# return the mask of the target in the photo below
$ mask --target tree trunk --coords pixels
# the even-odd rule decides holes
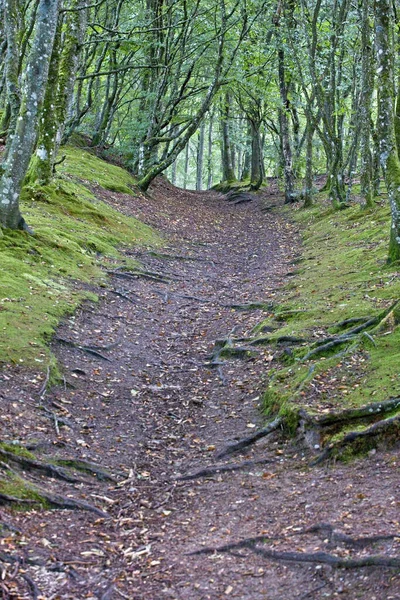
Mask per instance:
[[[394,50],[392,40],[392,29],[391,25],[393,21],[392,4],[391,0],[375,0],[375,25],[377,60],[377,68],[379,93],[378,100],[378,118],[379,128],[378,132],[380,148],[380,160],[389,197],[392,218],[388,257],[388,263],[400,261],[400,163],[396,143],[395,129],[394,90],[393,68],[394,62]]]
[[[251,136],[252,141],[251,150],[252,150],[251,157],[251,188],[255,190],[259,189],[262,183],[263,177],[262,163],[261,148],[260,123],[251,120]]]
[[[7,49],[5,60],[5,74],[7,97],[6,109],[2,120],[1,129],[2,135],[8,133],[4,159],[5,160],[8,154],[13,138],[13,133],[15,129],[20,108],[21,99],[21,95],[19,83],[19,39],[21,35],[20,27],[21,11],[18,0],[5,0],[4,5],[4,26]]]
[[[41,0],[39,5],[35,33],[23,78],[21,105],[16,127],[8,155],[5,161],[1,166],[0,193],[0,222],[3,227],[14,229],[28,229],[20,213],[19,206],[19,197],[22,186],[36,142],[40,108],[43,101],[58,18],[59,0]]]
[[[214,111],[211,111],[209,117],[208,143],[207,169],[207,189],[210,189],[212,187],[213,177],[213,158],[212,154],[213,146],[213,131]]]
[[[373,166],[371,148],[371,103],[373,91],[372,50],[372,44],[371,39],[372,35],[369,18],[370,16],[370,0],[363,0],[362,4],[361,27],[362,49],[361,102],[360,110],[361,148],[361,170],[360,174],[361,188],[361,192],[367,207],[373,206]]]
[[[187,189],[188,178],[189,164],[189,154],[190,146],[189,142],[186,144],[185,151],[184,173],[183,184],[183,189]]]
[[[72,0],[71,5],[72,11],[67,13],[64,26],[65,32],[62,39],[62,29],[63,23],[60,17],[56,32],[49,69],[48,80],[40,118],[38,139],[37,144],[38,149],[31,161],[28,178],[31,182],[36,181],[45,186],[52,178],[54,165],[63,134],[68,113],[72,99],[78,65],[79,49],[82,42],[86,26],[87,11],[83,8],[88,0]]]
[[[287,87],[285,77],[285,57],[283,49],[281,47],[278,51],[278,72],[280,96],[282,106],[279,111],[280,133],[281,140],[282,160],[284,176],[285,203],[289,203],[293,202],[295,198],[294,189],[294,182],[295,178],[293,170],[293,164],[291,144],[290,139],[288,111],[289,106],[287,92]]]
[[[312,116],[307,112],[306,137],[306,169],[305,178],[304,201],[304,208],[308,208],[312,206],[313,202],[313,140],[315,129]]]
[[[205,131],[205,123],[203,119],[200,127],[197,148],[197,155],[196,178],[196,190],[201,192],[202,188],[203,164],[204,151]]]
[[[252,144],[252,127],[250,119],[248,117],[247,122],[247,129],[246,144],[246,148],[244,154],[243,167],[241,177],[241,181],[245,181],[250,179],[251,175],[251,158],[252,154],[251,150]]]
[[[222,103],[221,114],[222,136],[222,162],[223,180],[229,182],[235,181],[236,178],[232,162],[232,154],[230,128],[230,106],[231,98],[228,93],[224,95]]]

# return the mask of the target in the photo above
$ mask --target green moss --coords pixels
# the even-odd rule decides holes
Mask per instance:
[[[360,210],[358,206],[339,212],[317,206],[309,210],[290,211],[302,227],[304,244],[300,270],[282,292],[275,315],[260,323],[256,329],[260,331],[278,326],[278,330],[268,334],[272,339],[282,336],[316,339],[347,330],[336,327],[338,323],[349,318],[382,317],[390,306],[400,297],[400,279],[394,266],[389,267],[386,263],[390,224],[389,207],[378,205],[373,213]],[[334,410],[383,400],[400,394],[400,331],[398,327],[400,308],[396,306],[383,331],[369,329],[373,341],[366,335],[360,336],[355,345],[350,344],[350,350],[342,346],[334,349],[327,355],[319,355],[307,361],[301,362],[311,346],[293,346],[288,365],[281,363],[270,379],[266,405],[271,403],[270,397],[282,407],[288,401],[298,407],[307,404],[307,410],[321,411],[328,405]],[[279,412],[278,406],[274,405],[275,413]]]
[[[38,489],[32,484],[12,473],[11,473],[4,477],[0,478],[0,493],[22,500],[28,500],[33,501],[44,508],[50,508],[49,502],[45,499]],[[31,505],[22,503],[20,504],[17,503],[13,505],[15,509],[24,510],[31,509]]]
[[[57,169],[58,172],[73,177],[86,184],[91,185],[97,185],[107,190],[133,195],[133,189],[137,182],[127,171],[115,165],[105,162],[94,155],[96,154],[71,146],[66,146],[61,149],[61,153],[66,156],[65,160]]]
[[[117,249],[138,244],[152,246],[160,244],[160,237],[149,227],[135,219],[123,215],[95,197],[85,186],[69,179],[59,178],[46,187],[30,186],[24,188],[21,200],[21,209],[26,221],[35,229],[35,237],[18,231],[4,230],[0,240],[0,363],[22,363],[44,369],[55,363],[48,350],[48,342],[55,330],[61,317],[74,311],[84,298],[97,299],[93,293],[84,289],[81,283],[100,282],[105,278],[102,267],[113,266],[116,261],[128,263]]]
[[[17,456],[21,456],[31,460],[36,460],[36,457],[30,452],[25,448],[19,444],[5,443],[1,442],[3,443],[0,443],[0,450],[2,450],[11,454],[13,454]]]

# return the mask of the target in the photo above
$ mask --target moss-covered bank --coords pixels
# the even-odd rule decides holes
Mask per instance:
[[[156,245],[161,241],[158,234],[136,219],[127,217],[96,198],[93,189],[94,184],[110,190],[133,194],[135,181],[127,172],[117,166],[111,165],[80,149],[69,147],[61,150],[67,157],[52,184],[45,187],[26,186],[22,194],[21,211],[36,233],[33,237],[18,231],[4,230],[0,238],[0,363],[20,363],[46,369],[52,360],[48,348],[48,342],[62,316],[73,311],[84,298],[96,298],[81,285],[100,281],[105,277],[102,267],[108,263],[124,259],[118,250],[135,244]]]

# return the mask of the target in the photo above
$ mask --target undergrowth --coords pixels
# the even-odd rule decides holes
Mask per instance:
[[[258,334],[267,328],[271,331],[270,339],[275,341],[285,335],[306,340],[303,344],[277,344],[275,365],[264,398],[264,409],[267,415],[293,413],[304,407],[311,413],[328,412],[385,400],[400,395],[400,333],[398,308],[379,329],[373,327],[353,341],[307,359],[307,354],[318,340],[339,334],[352,326],[337,325],[347,319],[376,317],[379,321],[400,297],[399,265],[390,266],[386,264],[390,223],[389,206],[380,204],[372,211],[365,211],[356,205],[344,211],[334,211],[321,202],[310,210],[290,210],[290,218],[294,218],[301,228],[303,241],[302,257],[295,264],[296,272],[284,290],[274,314],[256,327],[254,333]]]
[[[156,245],[161,241],[156,232],[136,219],[125,216],[97,198],[92,189],[93,184],[109,189],[131,193],[135,182],[127,172],[120,168],[106,163],[81,149],[69,147],[61,149],[67,156],[60,173],[49,186],[28,186],[24,188],[21,200],[21,213],[35,232],[34,237],[19,231],[4,230],[0,238],[0,363],[22,363],[43,370],[55,363],[48,348],[48,343],[62,316],[73,312],[84,298],[96,299],[96,295],[90,291],[88,284],[102,281],[105,277],[102,268],[116,261],[126,262],[119,250],[135,244]]]

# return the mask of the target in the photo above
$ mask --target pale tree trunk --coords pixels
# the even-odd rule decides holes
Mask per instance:
[[[251,161],[252,131],[252,127],[251,122],[249,118],[247,118],[247,127],[246,146],[244,154],[243,167],[240,180],[243,181],[250,179],[251,175]]]
[[[205,124],[203,119],[200,127],[197,148],[197,156],[196,179],[196,190],[201,191],[202,189],[203,164],[204,153],[205,131]]]
[[[4,227],[14,229],[28,229],[20,213],[19,204],[19,198],[24,179],[35,147],[41,105],[43,101],[58,18],[59,6],[59,0],[41,0],[38,9],[35,34],[23,76],[21,99],[21,105],[8,156],[1,166],[0,193],[0,224]]]
[[[315,127],[314,120],[309,110],[306,113],[307,118],[306,131],[306,171],[305,176],[304,199],[304,207],[307,208],[311,207],[313,203],[313,139],[315,131]]]
[[[375,24],[377,59],[378,86],[379,90],[378,101],[378,120],[379,128],[378,132],[380,148],[380,160],[389,197],[392,218],[388,258],[389,263],[400,260],[400,162],[397,150],[395,132],[395,122],[393,74],[394,54],[391,23],[393,23],[392,5],[391,0],[375,0]]]
[[[71,0],[69,3],[70,11],[66,13],[65,22],[59,16],[59,21],[55,36],[52,55],[49,68],[48,79],[40,120],[36,155],[31,160],[28,177],[31,182],[37,181],[43,185],[48,184],[51,179],[56,158],[64,131],[66,122],[72,99],[78,64],[79,52],[86,28],[87,10],[83,8],[87,4],[87,0]],[[63,23],[65,29],[63,41],[61,46],[62,30]]]
[[[231,133],[230,128],[230,108],[231,98],[229,94],[225,94],[222,102],[221,113],[222,137],[222,162],[223,180],[230,182],[236,180],[234,169],[232,162]]]
[[[371,105],[373,89],[372,54],[372,48],[370,19],[370,0],[363,0],[362,4],[361,27],[362,51],[362,62],[360,111],[361,147],[361,170],[360,174],[361,186],[361,192],[367,207],[373,206],[373,160],[371,150]]]
[[[285,72],[285,57],[283,49],[278,49],[278,70],[280,97],[282,106],[279,111],[280,135],[281,139],[282,161],[284,173],[285,203],[290,203],[295,200],[294,187],[294,183],[295,177],[293,169],[293,158],[290,138],[289,119],[289,106],[286,81]]]
[[[21,99],[21,93],[19,83],[19,41],[21,33],[20,28],[21,14],[21,9],[18,0],[5,0],[4,5],[4,27],[7,49],[5,59],[5,74],[7,97],[6,109],[2,120],[1,129],[1,134],[6,134],[7,131],[12,134],[15,129],[19,112]],[[4,157],[4,161],[7,156],[12,142],[12,135],[8,135]]]
[[[190,147],[189,140],[185,148],[185,153],[184,170],[183,185],[183,189],[187,188],[188,179],[189,163],[189,153]]]
[[[177,173],[177,161],[175,160],[173,164],[171,166],[171,183],[174,185],[176,185]]]
[[[213,129],[214,111],[211,111],[209,117],[208,141],[207,160],[207,189],[211,188],[213,180],[213,158],[212,154],[213,146]]]

